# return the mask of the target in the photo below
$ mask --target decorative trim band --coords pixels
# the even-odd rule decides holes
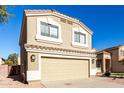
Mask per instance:
[[[27,51],[31,51],[40,52],[51,54],[56,54],[61,55],[59,54],[64,55],[69,55],[74,56],[87,57],[91,57],[95,58],[96,56],[96,51],[95,50],[87,51],[85,51],[74,50],[59,48],[51,47],[41,46],[33,45],[25,44],[25,48]]]

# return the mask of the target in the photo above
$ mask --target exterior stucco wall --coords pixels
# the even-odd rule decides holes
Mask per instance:
[[[116,72],[118,67],[117,63],[118,63],[119,56],[118,55],[118,49],[114,49],[116,50],[112,50],[110,51],[111,55],[111,57],[112,65],[111,63],[112,67],[112,72]]]
[[[101,62],[101,67],[97,67],[97,72],[103,72],[103,66],[104,68],[103,63],[103,53],[101,54],[97,54],[97,61],[95,62]]]
[[[120,50],[124,50],[124,46],[122,46],[117,50],[116,51],[116,52],[118,55],[119,56],[114,58],[113,56],[113,60],[115,60],[113,63],[115,64],[113,64],[114,66],[113,72],[114,71],[115,72],[119,72],[124,73],[124,64],[121,62],[118,61],[124,58],[124,56],[122,56]],[[115,59],[115,58],[116,58],[117,59]]]
[[[27,53],[24,47],[21,47],[20,52],[20,56],[21,60],[20,58],[21,68],[21,73],[25,73],[27,69]]]
[[[58,44],[54,43],[54,45],[52,42],[52,44],[48,42],[45,42],[45,43],[41,41],[37,41],[36,39],[37,27],[37,18],[39,17],[27,17],[27,43],[29,44],[40,45],[53,47],[64,48],[72,49],[76,50],[74,49],[78,50],[82,50],[91,49],[91,40],[92,36],[88,33],[88,48],[74,47],[73,48],[71,42],[72,44],[72,25],[70,25],[66,23],[66,24],[60,21],[60,18],[59,18],[52,16],[48,16],[51,18],[61,25],[61,35],[62,33],[61,37],[62,35],[62,40],[63,40],[62,44]]]
[[[119,62],[119,49],[115,49],[109,52],[113,53],[112,54],[112,58],[111,56],[112,60],[111,58],[112,62],[112,72],[124,72],[124,65]]]
[[[38,70],[38,64],[39,66],[38,61],[38,53],[30,52],[27,53],[28,57],[28,71],[30,71],[35,70],[33,71]],[[31,60],[31,55],[35,55],[36,57],[36,59],[33,63]]]
[[[92,63],[91,67],[92,69],[96,68],[96,60],[92,59],[91,62],[92,60],[91,65]]]
[[[111,59],[111,55],[109,54],[104,54],[103,57],[105,59]]]
[[[27,18],[24,18],[22,24],[22,29],[20,39],[20,60],[21,70],[21,74],[24,73],[26,73],[27,67],[27,53],[25,49],[24,44],[28,43],[27,42]]]
[[[105,59],[110,59],[112,71],[114,73],[120,73],[118,72],[123,73],[124,71],[124,67],[123,63],[119,62],[119,60],[121,60],[124,56],[121,55],[120,50],[123,50],[124,48],[122,45],[121,47],[120,47],[113,49],[107,50],[108,53],[106,54],[107,53],[103,54],[105,53],[99,54],[97,54],[97,59],[99,59],[103,62],[103,66],[102,67],[104,71],[105,69],[105,61],[106,63]]]

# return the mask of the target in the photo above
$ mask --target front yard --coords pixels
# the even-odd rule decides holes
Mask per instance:
[[[40,83],[38,83],[38,82],[27,85],[28,84],[23,84],[22,82],[18,81],[19,76],[13,76],[8,78],[2,77],[0,75],[0,88],[41,88],[46,87]]]

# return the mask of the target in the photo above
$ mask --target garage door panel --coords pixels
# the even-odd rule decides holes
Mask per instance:
[[[86,78],[88,77],[88,60],[82,60],[70,59],[66,59],[50,58],[42,58],[42,64],[41,69],[42,67],[41,76],[42,76],[41,79],[44,80],[56,80],[71,79]]]

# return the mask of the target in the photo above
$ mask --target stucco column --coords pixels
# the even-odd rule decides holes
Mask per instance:
[[[90,58],[90,76],[95,76],[97,72],[96,63],[96,59],[95,58],[91,59],[93,58]],[[93,64],[92,61],[92,60],[94,60]]]
[[[90,67],[89,65],[90,72],[89,73],[91,77],[92,73],[92,59],[91,58],[89,59]]]
[[[107,72],[106,71],[105,62],[105,58],[103,58],[103,73]]]
[[[33,53],[31,53],[29,54],[28,55],[29,60],[27,61],[31,63],[28,65],[34,64],[33,63],[29,61],[32,54],[36,56],[36,60],[35,58],[36,61],[34,63],[36,64],[37,62],[38,66],[37,69],[28,69],[27,72],[27,81],[37,81],[41,80],[41,55],[39,54]],[[32,65],[32,66],[33,66],[34,65]]]

